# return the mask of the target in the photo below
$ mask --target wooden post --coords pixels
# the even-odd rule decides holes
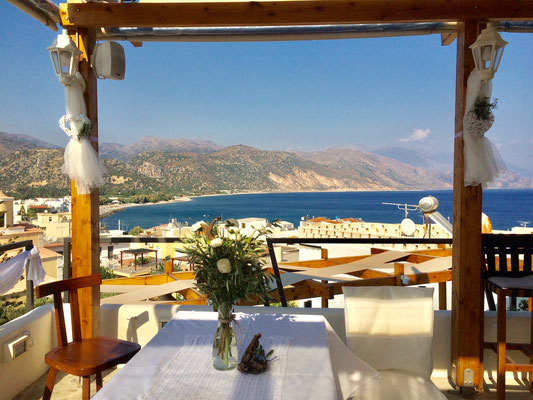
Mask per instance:
[[[398,286],[403,286],[403,284],[401,278],[403,274],[404,276],[404,264],[402,263],[394,263],[394,275],[396,279],[396,281],[395,285]]]
[[[165,260],[164,266],[165,272],[167,275],[172,274],[173,270],[173,260],[167,260],[166,262]]]
[[[439,294],[439,310],[446,310],[447,308],[447,287],[446,282],[439,282],[438,286]]]
[[[79,277],[100,273],[99,234],[99,191],[95,190],[89,195],[78,194],[75,184],[72,180],[71,185],[72,211],[72,277]],[[86,85],[84,96],[87,108],[87,116],[91,121],[91,144],[98,151],[98,123],[97,100],[97,79],[89,64],[88,58],[93,51],[96,42],[95,30],[79,29],[74,35],[71,31],[71,37],[81,52],[79,70],[85,81]],[[100,330],[100,290],[99,285],[91,288],[84,288],[79,291],[79,297],[82,337],[86,338],[98,335]]]
[[[451,343],[452,379],[459,388],[471,386],[469,378],[465,383],[465,369],[468,376],[473,373],[472,385],[479,390],[483,391],[482,338],[483,294],[481,278],[481,228],[482,194],[481,186],[464,186],[465,164],[464,160],[462,131],[468,76],[474,68],[474,60],[469,46],[475,41],[480,27],[477,21],[458,22],[456,89],[453,201],[452,310],[452,337]]]

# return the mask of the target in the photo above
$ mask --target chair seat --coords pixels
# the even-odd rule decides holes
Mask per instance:
[[[353,400],[442,400],[446,400],[446,396],[429,380],[422,377],[395,371],[387,370],[389,371],[380,371],[380,377],[368,385],[367,390]]]
[[[495,276],[488,278],[488,281],[494,285],[495,285],[502,289],[506,289],[513,290],[511,289],[526,290],[533,290],[533,275],[530,275],[522,277],[517,278],[507,277],[503,277]]]
[[[140,345],[131,342],[105,337],[94,337],[96,338],[85,339],[78,342],[72,342],[63,347],[59,347],[52,350],[47,353],[45,359],[46,363],[52,367],[56,368],[70,374],[78,376],[88,376],[128,361],[140,350]]]

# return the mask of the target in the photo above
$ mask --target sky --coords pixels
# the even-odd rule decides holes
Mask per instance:
[[[122,41],[126,54],[126,75],[123,81],[100,80],[98,86],[99,142],[131,143],[145,136],[210,140],[222,145],[244,144],[264,149],[310,151],[334,147],[353,147],[370,150],[387,146],[409,148],[439,157],[453,154],[455,90],[456,44],[441,47],[439,35],[410,37],[315,41],[234,43],[145,43],[140,49]],[[66,135],[59,129],[58,120],[65,113],[63,87],[55,78],[47,49],[57,34],[6,2],[0,2],[0,131],[25,134],[59,145],[66,144]],[[494,125],[487,135],[497,146],[508,165],[533,171],[533,34],[501,34],[508,41],[499,70],[493,81],[493,96],[498,99]]]

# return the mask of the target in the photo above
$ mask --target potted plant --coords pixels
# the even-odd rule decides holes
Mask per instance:
[[[267,301],[271,282],[273,278],[269,271],[263,268],[265,264],[264,259],[266,248],[264,241],[259,238],[262,232],[256,230],[249,236],[242,234],[231,219],[224,224],[216,224],[216,219],[209,225],[203,222],[193,225],[193,234],[184,238],[185,247],[182,251],[187,254],[189,261],[194,267],[196,283],[199,290],[206,295],[208,300],[218,312],[218,324],[213,345],[213,364],[216,369],[224,370],[236,368],[237,364],[237,350],[235,337],[232,325],[234,319],[233,306],[238,302],[257,297]]]

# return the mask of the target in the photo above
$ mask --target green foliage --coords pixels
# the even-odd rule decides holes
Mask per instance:
[[[70,194],[70,187],[66,188],[59,188],[52,185],[38,186],[33,186],[19,185],[13,190],[8,192],[12,195],[18,199],[31,199],[39,197],[46,197],[53,198],[62,197]]]
[[[131,230],[127,233],[130,235],[136,236],[145,231],[139,226],[135,226],[134,228],[130,229]]]
[[[518,310],[523,311],[528,311],[529,304],[527,299],[521,299],[518,305]]]
[[[299,308],[298,303],[297,301],[288,301],[287,304],[288,307]],[[270,303],[270,306],[273,307],[282,307],[282,306],[281,302],[276,302],[274,303]]]
[[[497,105],[498,99],[494,99],[493,103],[490,102],[490,98],[485,97],[483,98],[478,98],[475,103],[472,111],[476,116],[477,120],[489,120],[493,115],[492,111]]]
[[[89,139],[91,130],[91,123],[89,122],[84,122],[77,136],[78,138],[78,140],[85,139]]]
[[[22,221],[28,221],[28,217],[24,206],[21,206],[20,211],[19,209],[18,215],[20,215]]]
[[[164,266],[164,262],[160,262],[150,269],[150,273],[151,275],[162,274],[165,272]]]
[[[102,277],[102,279],[111,279],[116,278],[119,276],[115,274],[114,273],[110,268],[103,267],[105,266],[100,266],[100,273]]]
[[[26,220],[29,221],[37,218],[37,213],[35,209],[29,209]]]
[[[238,229],[234,228],[227,229],[221,225],[216,225],[214,220],[209,227],[205,223],[195,234],[183,238],[186,247],[181,251],[187,254],[191,263],[195,265],[195,275],[197,286],[217,308],[223,306],[232,305],[239,301],[245,301],[257,295],[264,300],[268,299],[269,283],[273,280],[272,276],[267,270],[263,270],[264,261],[262,257],[266,250],[265,242],[258,239],[259,232],[255,231],[251,236],[241,235]]]
[[[137,259],[138,264],[143,265],[148,264],[149,262],[149,258],[147,257],[141,256],[141,257]]]
[[[272,360],[269,358],[273,355],[274,351],[272,348],[268,353],[265,354],[265,351],[260,343],[253,349],[253,355],[255,360],[260,363],[264,363]]]
[[[0,326],[26,313],[26,308],[25,297],[21,297],[18,295],[11,296],[0,296]],[[35,307],[54,302],[51,298],[42,298],[40,299],[34,299],[34,303]]]

